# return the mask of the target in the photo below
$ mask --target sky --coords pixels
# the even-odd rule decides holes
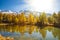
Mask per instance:
[[[37,11],[41,12],[44,11],[49,13],[53,12],[57,12],[60,11],[60,0],[0,0],[0,10],[10,10],[20,12],[18,11],[24,10]]]

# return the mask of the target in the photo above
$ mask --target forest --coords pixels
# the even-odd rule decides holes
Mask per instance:
[[[60,26],[60,10],[58,13],[54,13],[56,12],[52,13],[49,17],[45,12],[40,13],[40,15],[38,16],[32,14],[34,13],[31,13],[26,16],[24,12],[18,13],[14,14],[16,13],[7,13],[9,14],[0,12],[0,24],[4,24],[3,23],[7,24],[11,24],[24,25],[39,25],[40,26],[47,25]]]

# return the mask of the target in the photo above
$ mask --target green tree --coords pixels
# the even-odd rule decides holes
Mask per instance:
[[[54,18],[53,22],[54,20],[54,24],[56,24],[58,22],[57,18],[57,14],[54,12],[52,16]]]
[[[58,13],[58,21],[57,19],[59,25],[60,23],[60,10]]]
[[[47,31],[43,29],[40,29],[39,31],[44,39],[46,38],[46,35]]]
[[[54,18],[51,16],[48,17],[48,22],[49,24],[53,24],[54,22]]]
[[[34,21],[34,15],[31,13],[30,12],[28,19],[29,24],[34,24],[35,19]]]
[[[2,23],[3,17],[3,15],[1,11],[0,13],[0,23]]]
[[[13,14],[8,14],[7,17],[7,21],[10,23],[12,23],[14,18],[13,19]]]
[[[7,15],[9,15],[4,13],[3,16],[3,20],[2,21],[6,23],[7,21],[8,23],[7,19]]]
[[[19,18],[19,22],[23,24],[25,24],[26,20],[26,17],[24,13],[21,13],[18,18]]]
[[[16,17],[15,16],[14,23],[18,24],[19,23],[19,19]]]
[[[45,12],[41,13],[41,15],[39,17],[40,23],[43,24],[43,25],[47,23],[47,17]]]

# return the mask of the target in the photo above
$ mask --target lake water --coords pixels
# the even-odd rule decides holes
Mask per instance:
[[[37,26],[29,25],[20,26],[16,25],[12,25],[14,26],[0,26],[0,34],[6,37],[9,37],[7,36],[15,38],[13,39],[16,40],[60,40],[60,28],[56,28],[52,26],[42,27],[42,28]]]

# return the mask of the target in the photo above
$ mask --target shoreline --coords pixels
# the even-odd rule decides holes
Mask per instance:
[[[43,24],[45,25],[41,24],[43,25],[39,24],[20,24],[8,23],[0,23],[0,27],[2,25],[31,25],[42,26],[55,26],[59,27],[60,25],[48,24]]]
[[[33,25],[44,26],[53,26],[53,24],[46,24],[42,25],[38,24],[19,24],[7,23],[0,23],[0,25]]]

